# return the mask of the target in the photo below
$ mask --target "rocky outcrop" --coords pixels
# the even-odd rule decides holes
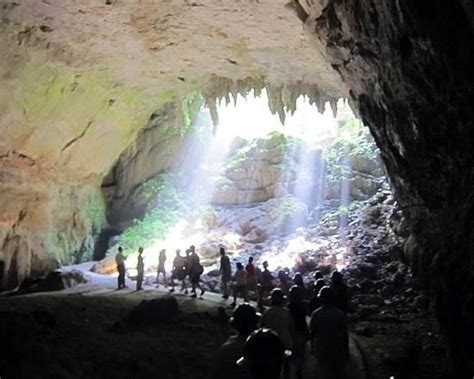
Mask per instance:
[[[105,221],[104,215],[105,207],[100,189],[93,185],[76,185],[54,181],[32,159],[11,151],[4,151],[0,156],[0,207],[2,211],[0,217],[0,290],[16,288],[27,276],[38,276],[63,264],[68,264],[91,258],[94,245],[94,236],[100,229]]]
[[[265,138],[261,138],[250,141],[241,141],[235,150],[231,152],[231,156],[225,167],[222,177],[218,182],[213,194],[212,203],[222,205],[238,205],[262,202],[288,193],[287,185],[295,180],[295,168],[298,158],[291,156],[288,152],[297,141],[290,140],[282,134],[275,132]]]
[[[197,112],[200,108],[202,98],[198,97],[191,100],[191,110],[189,114],[184,114],[181,106],[176,103],[168,103],[160,110],[153,113],[146,127],[139,133],[137,138],[120,156],[102,183],[102,189],[106,198],[107,206],[107,218],[110,225],[115,229],[122,230],[136,218],[143,218],[150,201],[146,193],[146,182],[160,174],[171,169],[179,169],[188,155],[200,153],[189,148],[187,141],[193,140],[193,132],[191,128],[191,124]],[[187,116],[188,120],[184,120]]]
[[[375,0],[365,0],[355,3],[349,0],[332,0],[320,14],[311,15],[306,22],[310,30],[317,36],[318,44],[342,79],[350,88],[351,97],[364,121],[369,125],[378,145],[411,231],[409,257],[413,270],[431,289],[431,294],[440,320],[450,336],[457,360],[469,349],[469,341],[474,315],[472,297],[474,278],[472,269],[474,241],[473,222],[474,199],[472,195],[474,156],[472,145],[474,125],[474,111],[470,103],[472,97],[474,56],[472,17],[472,9],[463,1],[414,2],[405,0],[391,3]]]
[[[276,132],[271,133],[266,137],[248,141],[237,141],[213,192],[212,203],[219,205],[242,205],[260,202],[290,194],[296,195],[309,205],[313,205],[317,200],[342,199],[348,202],[355,200],[367,200],[381,188],[385,178],[378,151],[363,127],[360,127],[360,134],[354,142],[336,138],[322,150],[309,147],[302,140]]]

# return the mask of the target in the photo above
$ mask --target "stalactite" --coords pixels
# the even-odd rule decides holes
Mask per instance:
[[[253,90],[256,97],[260,96],[263,89],[267,90],[268,106],[271,113],[279,116],[281,122],[284,123],[286,117],[286,113],[294,114],[297,107],[297,99],[301,96],[306,96],[311,104],[316,106],[320,113],[324,113],[326,108],[326,103],[329,102],[334,115],[337,115],[337,99],[324,94],[316,84],[308,84],[301,81],[297,81],[293,83],[279,84],[268,82],[263,76],[257,77],[249,77],[242,79],[236,80],[215,76],[213,76],[202,90],[206,104],[212,104],[209,107],[213,119],[217,120],[217,110],[216,105],[224,99],[226,106],[232,102],[237,105],[239,95],[245,99],[249,92]]]

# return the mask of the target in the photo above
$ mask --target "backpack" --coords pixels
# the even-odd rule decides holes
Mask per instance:
[[[196,263],[196,273],[197,275],[201,275],[203,273],[204,269],[205,268],[201,265],[203,264],[198,263],[197,265]]]

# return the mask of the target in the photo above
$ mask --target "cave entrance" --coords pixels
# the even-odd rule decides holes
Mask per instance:
[[[252,254],[258,263],[268,261],[271,270],[292,269],[302,271],[327,270],[344,267],[349,253],[346,244],[347,227],[365,201],[383,187],[387,185],[376,146],[369,132],[354,115],[347,103],[341,100],[337,103],[337,110],[328,106],[321,112],[303,96],[298,98],[295,112],[286,114],[283,120],[269,111],[267,94],[263,91],[258,97],[251,91],[245,98],[238,94],[233,104],[219,103],[217,109],[218,123],[206,106],[197,107],[192,120],[180,133],[174,155],[168,166],[140,183],[134,190],[135,198],[140,198],[146,206],[143,216],[129,224],[124,230],[118,242],[132,254],[140,246],[145,246],[145,259],[150,267],[156,266],[159,250],[166,249],[171,258],[177,248],[183,250],[194,244],[209,272],[216,267],[219,247],[224,245],[235,261],[244,261]],[[172,258],[166,261],[171,266]]]

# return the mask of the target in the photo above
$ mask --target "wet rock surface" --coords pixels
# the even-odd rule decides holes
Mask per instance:
[[[347,265],[342,271],[350,292],[349,320],[351,329],[364,357],[368,378],[380,378],[393,376],[397,378],[447,378],[451,370],[448,358],[447,336],[441,335],[439,326],[429,305],[429,297],[423,289],[421,283],[413,274],[409,266],[400,260],[408,234],[406,221],[397,203],[389,193],[380,192],[371,199],[358,218],[351,224],[349,237],[352,252]]]
[[[448,334],[455,353],[453,365],[457,376],[471,377],[474,328],[474,309],[472,305],[473,261],[473,177],[470,169],[466,172],[465,167],[473,167],[474,156],[471,144],[473,137],[473,110],[468,101],[471,97],[474,80],[472,68],[474,64],[472,6],[467,6],[465,1],[435,1],[429,4],[401,1],[390,5],[378,0],[363,0],[356,5],[350,0],[328,1],[325,9],[312,7],[306,23],[316,37],[316,42],[349,87],[351,99],[375,137],[411,233],[405,252],[415,275],[420,279],[435,307],[437,317]]]

